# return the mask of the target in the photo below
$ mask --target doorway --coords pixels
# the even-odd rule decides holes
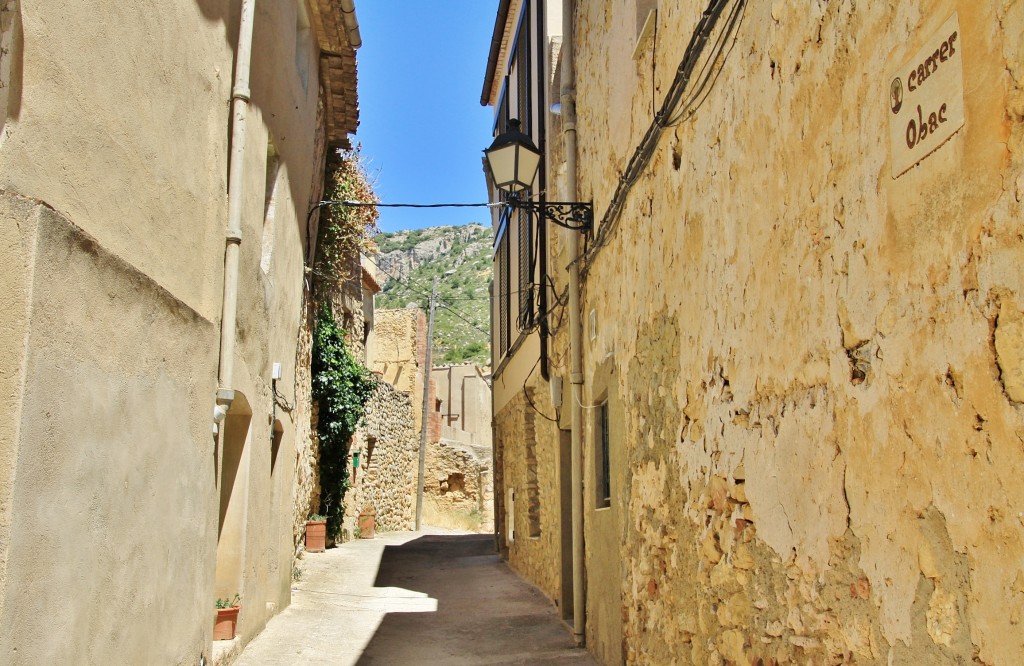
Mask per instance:
[[[231,598],[241,591],[249,468],[248,444],[252,414],[251,407],[243,394],[237,392],[221,428],[220,498],[215,586],[215,593],[218,598]]]
[[[560,537],[561,583],[559,606],[562,620],[569,622],[573,619],[573,594],[572,517],[571,450],[571,431],[559,429],[559,438]]]

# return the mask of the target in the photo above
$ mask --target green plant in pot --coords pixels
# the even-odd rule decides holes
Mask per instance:
[[[215,603],[216,613],[213,636],[213,640],[230,640],[234,638],[236,630],[238,616],[240,609],[241,599],[239,594],[235,594],[233,598],[218,598]]]
[[[326,548],[326,516],[319,514],[314,514],[309,517],[305,524],[305,550],[308,552],[324,552]]]

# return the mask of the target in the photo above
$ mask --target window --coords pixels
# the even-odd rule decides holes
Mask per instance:
[[[514,488],[507,488],[506,513],[506,537],[509,544],[514,543],[515,533],[515,492]]]
[[[596,508],[602,508],[609,507],[611,503],[610,473],[610,436],[609,405],[606,398],[594,411],[594,452],[595,472]]]
[[[510,258],[509,235],[507,231],[501,236],[497,250],[495,271],[497,276],[497,299],[498,316],[494,318],[496,326],[497,358],[502,358],[508,353],[511,342],[511,334],[509,318],[510,296]]]
[[[506,210],[499,212],[494,256],[496,289],[493,317],[494,327],[493,339],[494,359],[497,365],[514,350],[522,334],[535,330],[538,322],[538,285],[543,283],[544,259],[540,250],[541,236],[536,215],[523,211]],[[522,131],[531,136],[536,144],[543,148],[544,138],[544,86],[537,83],[544,81],[544,56],[536,49],[543,40],[537,39],[537,31],[541,30],[542,3],[524,0],[496,110],[495,134],[506,130],[511,119],[519,120]],[[526,192],[522,196],[530,197],[543,190],[543,164],[534,193]]]

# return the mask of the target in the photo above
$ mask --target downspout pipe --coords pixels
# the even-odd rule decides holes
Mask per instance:
[[[582,395],[583,380],[580,275],[577,260],[580,246],[579,231],[564,229],[562,233],[570,262],[568,269],[568,296],[570,347],[570,376],[572,396],[571,413],[571,498],[573,597],[573,630],[575,645],[582,646],[585,642],[585,626],[586,600],[583,575],[584,555],[582,459],[582,438],[583,418]],[[577,147],[574,57],[574,0],[562,0],[563,41],[561,51],[560,97],[566,170],[566,201],[578,201],[577,174]]]
[[[353,50],[361,47],[361,37],[353,0],[341,0],[340,4],[342,12],[344,25],[349,44]]]
[[[223,419],[234,398],[233,379],[237,322],[237,308],[239,281],[240,247],[242,240],[242,218],[246,130],[246,124],[250,101],[250,70],[256,0],[242,0],[234,79],[232,91],[231,122],[231,152],[229,160],[228,207],[224,272],[223,305],[221,325],[220,358],[215,422],[219,424]]]

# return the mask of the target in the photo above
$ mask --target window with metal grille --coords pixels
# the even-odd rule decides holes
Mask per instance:
[[[535,216],[522,210],[513,213],[503,212],[498,225],[498,237],[495,255],[495,271],[498,290],[494,323],[498,329],[494,335],[497,346],[496,365],[514,347],[521,334],[534,328],[537,322],[536,272],[538,231]],[[536,26],[538,3],[524,0],[521,18],[512,47],[512,53],[497,106],[495,133],[506,132],[510,119],[517,119],[523,132],[529,134],[537,141],[538,103],[532,87],[536,74],[533,70],[536,65],[532,46],[534,42],[533,30]],[[533,198],[532,192],[526,191],[519,195],[524,198]]]
[[[533,282],[531,250],[532,246],[531,241],[533,223],[531,214],[525,211],[518,211],[518,283],[519,307],[518,322],[519,330],[526,330],[531,328],[533,324]]]
[[[609,507],[611,503],[610,476],[610,437],[609,406],[606,398],[603,403],[595,410],[594,437],[595,482],[596,494],[595,500],[597,508]]]

